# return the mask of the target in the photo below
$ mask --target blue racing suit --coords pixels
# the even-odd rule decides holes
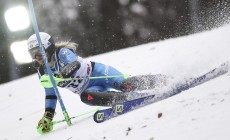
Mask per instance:
[[[60,48],[54,53],[55,63],[54,61],[54,66],[51,68],[52,72],[56,73],[60,73],[65,67],[74,62],[77,61],[80,63],[80,68],[75,70],[70,76],[72,78],[83,78],[80,80],[74,80],[63,82],[57,85],[60,87],[66,88],[77,94],[81,95],[83,92],[88,91],[107,91],[111,88],[118,90],[121,90],[120,85],[125,78],[121,77],[112,78],[94,79],[85,78],[88,77],[105,76],[122,75],[122,73],[110,66],[95,62],[92,62],[82,58],[75,53],[72,49],[68,48]],[[53,88],[45,88],[46,99],[45,100],[45,111],[48,111],[54,113],[56,107],[57,99]],[[39,78],[44,74],[48,73],[47,72],[44,66],[40,66],[39,71],[38,69]]]

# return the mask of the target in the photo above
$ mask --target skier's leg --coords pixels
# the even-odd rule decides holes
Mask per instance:
[[[158,74],[159,75],[142,75],[138,76],[130,77],[126,79],[124,77],[108,78],[92,80],[93,85],[101,85],[108,88],[112,88],[123,91],[124,92],[130,91],[141,90],[153,89],[153,88],[162,86],[166,84],[166,77],[167,76]],[[123,73],[122,73],[113,67],[109,66],[99,63],[95,63],[94,71],[93,72],[93,76],[106,76],[119,75],[123,75]]]
[[[106,78],[96,79],[90,80],[89,87],[94,86],[103,86],[105,88],[112,88],[117,90],[121,90],[120,86],[123,80],[124,82],[125,78],[121,76],[122,77]],[[111,66],[106,65],[99,63],[95,63],[95,64],[92,76],[94,77],[101,76],[112,76],[123,75],[123,73],[122,73],[113,67]]]
[[[103,92],[103,88],[98,86],[95,86],[91,87],[82,93],[80,97],[81,97],[81,101],[89,105],[98,106],[110,106],[116,103],[126,101],[126,95],[121,92],[108,91],[104,90]]]

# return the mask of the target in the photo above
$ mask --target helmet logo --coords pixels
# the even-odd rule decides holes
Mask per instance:
[[[29,42],[28,45],[28,50],[29,50],[33,48],[38,46],[37,40],[33,40]]]
[[[67,50],[63,50],[65,51],[62,51],[62,56],[65,56],[67,54]]]

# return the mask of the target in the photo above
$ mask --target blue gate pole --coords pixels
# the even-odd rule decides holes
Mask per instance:
[[[69,116],[67,112],[61,97],[56,84],[51,71],[49,64],[47,60],[46,54],[44,49],[42,43],[39,33],[39,31],[37,23],[35,14],[34,9],[33,2],[32,0],[28,0],[28,4],[31,17],[32,21],[32,22],[34,29],[39,45],[40,51],[42,55],[42,57],[44,61],[47,71],[48,74],[52,83],[53,87],[54,90],[61,107],[64,117],[68,125],[71,125],[71,121]]]

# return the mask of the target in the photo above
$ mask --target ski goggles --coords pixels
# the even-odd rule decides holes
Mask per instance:
[[[41,56],[41,55],[39,47],[35,47],[29,50],[29,55],[30,53],[31,58],[35,60],[36,58],[36,56]]]
[[[35,47],[31,49],[30,48],[29,53],[30,55],[33,60],[37,60],[37,57],[41,57],[42,55],[40,52],[40,51],[39,47]],[[50,62],[53,55],[54,55],[55,49],[54,45],[53,44],[49,46],[48,49],[45,50],[48,61],[49,62]]]

